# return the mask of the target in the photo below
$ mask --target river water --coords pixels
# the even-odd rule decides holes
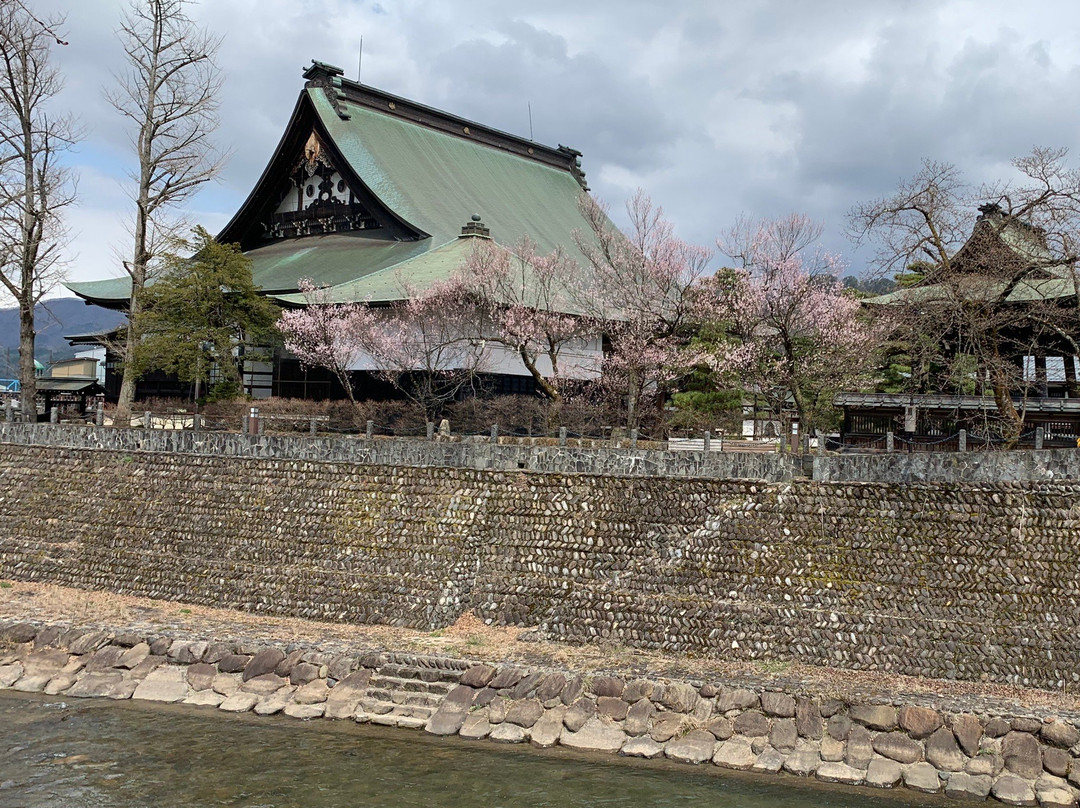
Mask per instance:
[[[712,808],[892,808],[943,804],[940,799],[921,800],[910,792],[881,793],[870,790],[820,786],[792,777],[735,775],[709,766],[690,768],[674,764],[618,762],[556,750],[513,749],[493,743],[430,738],[422,733],[326,721],[303,722],[286,718],[225,715],[209,709],[96,700],[72,700],[0,691],[0,807],[17,808],[106,806],[113,808],[192,806],[242,806],[249,808],[338,808],[342,806],[453,808],[585,808],[639,808],[645,806]]]

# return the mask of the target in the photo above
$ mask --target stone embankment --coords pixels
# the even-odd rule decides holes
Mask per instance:
[[[1074,806],[1080,793],[1080,716],[1001,709],[957,711],[944,703],[932,706],[882,700],[848,701],[776,686],[754,687],[742,682],[677,681],[608,674],[577,675],[573,672],[418,655],[181,638],[132,631],[23,623],[0,624],[0,687],[69,697],[99,697],[181,703],[234,712],[345,720],[425,731],[434,735],[572,749],[768,773],[782,773],[857,786],[909,789],[977,800],[991,798],[1010,805]]]

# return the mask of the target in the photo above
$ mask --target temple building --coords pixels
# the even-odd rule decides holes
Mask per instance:
[[[573,234],[588,227],[578,208],[580,195],[587,190],[579,152],[565,146],[549,147],[390,94],[344,78],[342,69],[315,61],[303,74],[306,81],[277,149],[244,203],[217,237],[221,243],[238,243],[252,261],[254,282],[267,294],[286,305],[303,305],[298,285],[306,278],[325,288],[332,302],[365,302],[373,306],[389,305],[454,273],[469,255],[473,238],[490,238],[509,249],[527,236],[542,254],[558,248],[580,257]],[[307,368],[280,350],[273,354],[243,357],[243,387],[249,396],[323,397],[335,394],[329,373]],[[66,284],[71,291],[89,303],[115,309],[127,308],[131,280],[123,278]],[[532,378],[511,356],[498,357],[490,374],[497,392],[533,392]],[[583,371],[600,351],[600,343],[583,345],[566,366]],[[170,383],[150,377],[141,384],[140,395],[161,395]],[[119,389],[114,357],[107,358],[107,392],[114,396]],[[72,337],[74,343],[100,342],[99,334]]]
[[[951,325],[942,317],[942,332],[934,335],[944,353],[964,350],[964,329],[988,333],[1011,382],[1001,404],[1015,408],[1022,422],[1017,446],[1034,446],[1037,432],[1043,446],[1076,447],[1080,436],[1080,387],[1077,382],[1080,366],[1076,346],[1080,328],[1075,264],[1057,258],[1041,228],[1005,214],[997,204],[983,205],[967,242],[949,259],[949,278],[942,278],[931,269],[921,283],[864,301],[867,307],[881,311],[911,309],[959,311],[965,306],[985,321],[973,327],[958,317]],[[986,368],[978,367],[963,378],[970,390],[899,393],[840,393],[833,402],[843,410],[841,445],[883,448],[890,432],[899,443],[895,448],[945,450],[958,448],[962,429],[968,449],[1010,442],[1001,437],[1002,418]]]

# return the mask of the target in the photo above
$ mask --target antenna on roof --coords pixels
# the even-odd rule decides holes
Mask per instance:
[[[361,35],[359,45],[358,69],[357,78],[357,83],[360,83],[361,78],[362,62],[363,41],[363,37]]]
[[[529,125],[530,129],[530,140],[534,140],[533,133],[533,125],[531,109],[531,100],[528,104]]]

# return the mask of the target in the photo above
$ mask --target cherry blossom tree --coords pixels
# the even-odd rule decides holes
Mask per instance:
[[[308,367],[322,367],[332,372],[346,392],[353,407],[358,406],[350,372],[369,354],[367,346],[376,325],[377,316],[368,306],[359,303],[340,304],[331,302],[329,288],[316,286],[312,281],[304,279],[298,285],[305,297],[306,304],[304,308],[283,311],[277,325],[284,338],[284,347]]]
[[[532,240],[524,239],[511,251],[487,239],[480,239],[465,264],[448,285],[444,294],[454,288],[457,303],[465,311],[472,310],[471,331],[476,339],[500,345],[518,357],[542,393],[555,404],[562,401],[564,376],[559,362],[565,350],[598,333],[597,325],[576,313],[581,267],[559,249],[547,255],[539,255]]]
[[[378,317],[365,334],[366,347],[376,366],[375,374],[391,384],[423,410],[427,419],[432,422],[447,403],[453,400],[475,381],[477,374],[483,370],[488,352],[484,342],[473,337],[471,331],[473,305],[460,284],[453,279],[436,283],[421,291],[404,285],[404,299],[395,305],[382,317]]]
[[[284,312],[277,325],[285,338],[285,347],[305,365],[330,369],[346,391],[354,408],[359,414],[353,372],[365,368],[393,386],[422,409],[429,420],[433,420],[446,402],[453,400],[484,366],[485,346],[468,337],[469,307],[457,282],[440,282],[422,291],[404,286],[402,302],[379,310],[364,303],[333,303],[330,290],[304,280],[300,286],[308,304],[303,308]]]
[[[580,207],[589,229],[578,234],[577,242],[589,265],[581,295],[582,307],[602,324],[610,347],[603,362],[603,386],[625,402],[627,430],[637,428],[642,418],[641,401],[648,394],[662,394],[671,382],[686,374],[702,357],[688,346],[688,331],[698,317],[696,290],[712,257],[712,250],[685,242],[674,235],[673,226],[645,192],[639,189],[625,206],[631,225],[626,233],[614,228],[602,203],[583,195]]]
[[[717,245],[738,264],[736,268],[721,270],[705,284],[702,302],[711,308],[711,318],[724,321],[733,342],[718,349],[712,358],[716,368],[744,389],[754,389],[777,414],[790,402],[806,432],[821,424],[835,391],[859,384],[871,368],[873,355],[882,338],[882,326],[869,323],[861,315],[858,301],[844,294],[838,281],[839,259],[812,248],[822,229],[803,215],[795,214],[779,220],[753,222],[742,219]]]

